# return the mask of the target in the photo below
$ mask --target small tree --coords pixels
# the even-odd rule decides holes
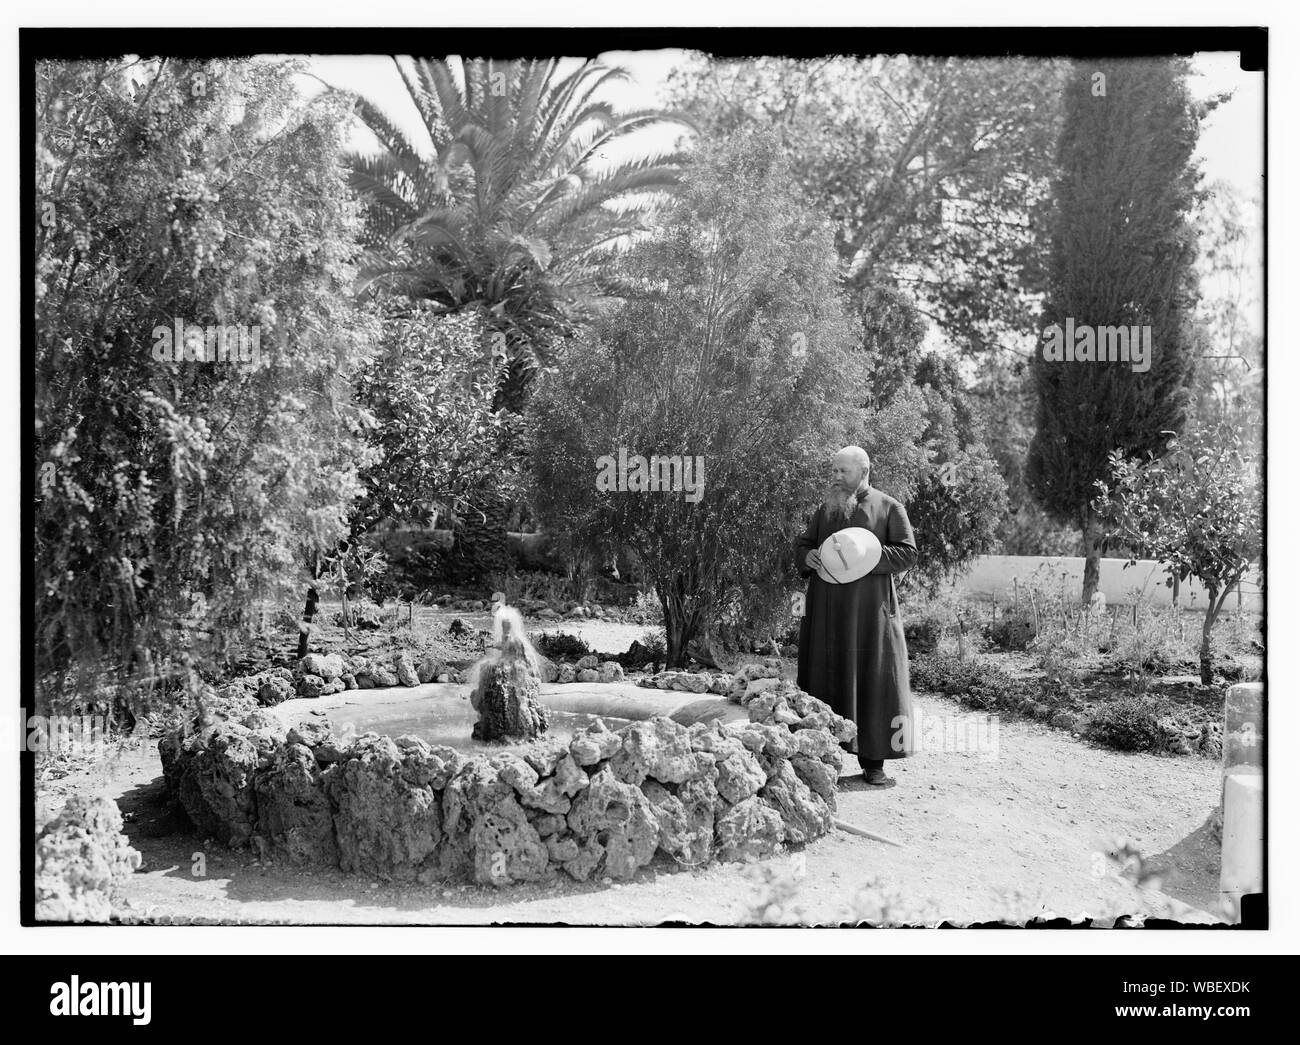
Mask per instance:
[[[625,304],[566,353],[559,371],[542,379],[533,408],[534,500],[549,530],[598,555],[627,545],[635,551],[664,608],[670,663],[683,665],[689,640],[752,591],[780,591],[794,580],[792,546],[804,512],[820,495],[830,453],[861,431],[864,382],[849,353],[854,339],[843,313],[830,234],[797,200],[788,168],[769,136],[750,134],[723,141],[689,174],[681,203],[652,240],[633,251],[624,268]],[[602,484],[600,459],[617,460],[621,454],[704,460],[699,500],[683,491],[619,491]]]
[[[353,532],[363,532],[381,520],[396,519],[427,523],[437,506],[450,513],[471,513],[480,508],[485,495],[517,492],[522,423],[512,412],[494,410],[494,397],[508,365],[480,315],[469,311],[450,316],[390,303],[378,352],[358,377],[355,395],[368,412],[368,442],[375,452],[375,461],[361,476],[367,493],[353,517]]]
[[[1165,455],[1141,463],[1112,454],[1112,483],[1097,483],[1101,491],[1093,509],[1109,522],[1113,533],[1168,566],[1179,583],[1193,575],[1205,586],[1208,595],[1200,651],[1201,684],[1212,684],[1211,631],[1229,594],[1236,587],[1262,551],[1260,480],[1260,460],[1257,450],[1230,426],[1200,429],[1172,442]],[[1136,550],[1129,563],[1137,560]]]

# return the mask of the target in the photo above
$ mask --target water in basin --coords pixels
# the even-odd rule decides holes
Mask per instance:
[[[336,733],[358,735],[369,731],[392,736],[415,735],[432,745],[444,745],[468,752],[489,754],[523,749],[529,746],[527,742],[512,744],[491,743],[472,739],[471,733],[477,717],[466,696],[445,694],[414,702],[407,700],[391,702],[351,702],[330,710],[327,714]],[[597,716],[582,712],[549,710],[550,727],[541,739],[559,739],[567,741],[594,721]],[[631,719],[607,716],[600,716],[611,730],[630,724]]]

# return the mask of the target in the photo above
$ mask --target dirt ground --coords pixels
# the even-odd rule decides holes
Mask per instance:
[[[1211,759],[1124,753],[1088,746],[1070,735],[1032,721],[990,723],[945,698],[917,694],[919,753],[888,765],[897,785],[873,790],[849,778],[858,769],[850,757],[841,780],[839,818],[904,843],[900,848],[837,830],[800,851],[788,851],[754,865],[732,864],[685,871],[660,857],[630,883],[568,881],[501,888],[470,886],[399,887],[325,870],[303,871],[264,862],[198,837],[167,804],[155,745],[46,778],[38,790],[38,824],[74,792],[98,791],[118,800],[131,842],[144,856],[143,864],[118,899],[124,921],[323,924],[752,924],[762,921],[807,924],[928,924],[1089,917],[1107,924],[1122,915],[1213,921],[1218,909],[1219,848],[1207,821],[1219,798],[1220,766]],[[564,623],[557,629],[579,632],[598,649],[620,650],[645,630],[634,625]],[[1138,889],[1105,854],[1125,842],[1160,876]]]

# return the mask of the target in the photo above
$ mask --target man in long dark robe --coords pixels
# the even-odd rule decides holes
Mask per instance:
[[[801,576],[810,577],[799,641],[798,684],[803,690],[827,702],[838,714],[857,722],[858,737],[844,746],[857,755],[866,783],[884,787],[894,783],[883,770],[884,760],[906,757],[912,750],[911,707],[907,653],[894,576],[915,565],[918,553],[912,529],[903,504],[868,485],[870,461],[864,449],[852,445],[841,450],[833,459],[831,487],[796,544],[796,560]],[[841,584],[825,582],[817,574],[820,545],[833,533],[849,527],[861,527],[871,531],[880,541],[883,553],[878,564],[861,579]]]

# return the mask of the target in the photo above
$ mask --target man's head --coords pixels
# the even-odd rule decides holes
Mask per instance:
[[[829,511],[850,518],[856,503],[856,492],[867,479],[870,468],[870,460],[866,450],[854,445],[845,447],[835,454],[832,460],[832,480],[824,504]]]
[[[833,484],[844,490],[853,491],[867,478],[870,468],[870,457],[862,447],[851,445],[843,448],[835,454],[832,460],[832,478]]]

